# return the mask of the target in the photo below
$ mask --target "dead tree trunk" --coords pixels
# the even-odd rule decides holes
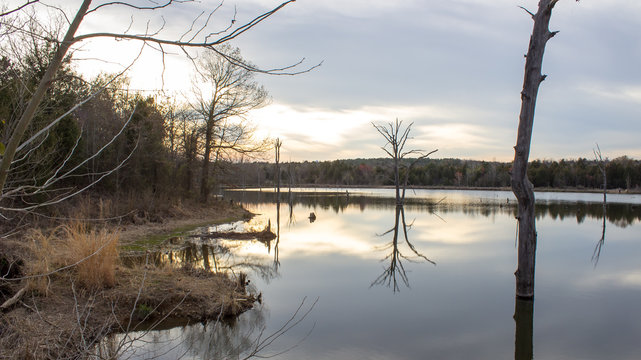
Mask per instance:
[[[279,205],[280,203],[280,195],[281,181],[280,160],[280,149],[282,145],[282,140],[281,142],[279,138],[277,138],[275,144],[275,151],[276,183],[276,189],[277,201]]]
[[[527,176],[528,163],[537,95],[540,83],[546,78],[541,72],[544,52],[547,41],[557,33],[549,31],[549,24],[553,7],[559,0],[540,0],[536,14],[529,12],[534,21],[534,25],[526,58],[525,71],[523,89],[521,93],[522,104],[520,113],[517,140],[511,178],[512,190],[518,201],[518,222],[519,226],[518,249],[518,267],[515,273],[516,277],[516,296],[523,298],[533,298],[534,290],[535,256],[536,252],[537,236],[535,225],[535,199],[532,185]]]
[[[204,146],[205,150],[203,157],[201,180],[201,201],[206,204],[208,201],[210,191],[209,184],[209,169],[212,146],[213,136],[213,120],[211,116],[206,125],[206,137]]]

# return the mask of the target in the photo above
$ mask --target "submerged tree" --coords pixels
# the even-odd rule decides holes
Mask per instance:
[[[534,24],[526,58],[523,88],[521,95],[522,102],[520,111],[517,140],[513,165],[511,182],[512,190],[518,201],[518,267],[515,273],[516,279],[516,296],[523,298],[533,298],[534,291],[535,258],[537,239],[534,210],[535,200],[533,186],[528,178],[527,173],[537,95],[540,84],[547,77],[541,73],[543,57],[546,44],[557,32],[550,32],[549,27],[552,10],[559,0],[540,0],[537,13],[533,13],[525,9],[532,17]]]
[[[419,161],[438,151],[438,149],[426,153],[422,150],[405,150],[405,146],[410,134],[412,122],[403,130],[402,121],[396,119],[394,123],[390,122],[386,126],[373,124],[374,128],[385,138],[386,143],[382,148],[393,160],[393,171],[395,190],[396,204],[401,205],[404,203],[405,191],[409,181],[409,177],[412,167]],[[417,155],[408,164],[404,160],[411,155]],[[401,179],[401,170],[405,176]]]
[[[419,161],[426,158],[438,150],[426,153],[422,150],[404,150],[410,133],[413,122],[403,129],[402,122],[397,119],[385,126],[372,124],[377,131],[385,138],[386,144],[381,148],[393,159],[393,172],[395,188],[396,210],[394,227],[380,236],[393,233],[392,242],[385,248],[391,248],[391,253],[383,259],[389,260],[390,264],[385,270],[372,284],[392,286],[394,292],[399,290],[397,274],[405,285],[410,286],[402,260],[413,261],[410,257],[403,255],[400,251],[398,241],[400,231],[402,231],[406,242],[411,251],[418,257],[435,265],[435,263],[419,252],[408,239],[408,229],[412,226],[407,224],[405,220],[404,205],[405,193],[412,167]],[[405,162],[406,156],[417,155],[409,162]]]

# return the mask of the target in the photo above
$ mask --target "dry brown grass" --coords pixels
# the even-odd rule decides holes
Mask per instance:
[[[49,234],[45,234],[42,230],[38,229],[29,231],[26,237],[29,241],[30,249],[33,255],[33,259],[27,263],[27,275],[32,276],[36,276],[27,280],[27,289],[38,294],[46,296],[49,295],[49,290],[50,280],[49,276],[41,276],[41,275],[50,273],[54,268],[56,262],[55,248],[51,243],[56,241],[53,233]]]
[[[97,289],[115,286],[115,272],[118,259],[118,234],[109,232],[105,229],[95,230],[80,222],[75,222],[57,228],[48,233],[38,230],[30,231],[28,235],[34,259],[28,263],[28,274],[36,277],[29,279],[28,289],[42,295],[47,295],[49,290],[50,276],[36,276],[50,273],[56,269],[69,267],[69,271],[73,274],[74,282],[88,289]]]
[[[63,240],[62,255],[65,262],[65,266],[74,265],[75,277],[79,284],[89,289],[97,289],[114,286],[115,282],[115,274],[116,264],[118,260],[118,233],[110,233],[105,229],[97,230],[88,228],[85,224],[78,222],[62,226]]]

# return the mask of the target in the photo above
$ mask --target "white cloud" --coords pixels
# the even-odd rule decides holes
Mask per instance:
[[[623,102],[630,102],[638,104],[641,104],[641,84],[635,85],[619,84],[592,83],[594,84],[584,84],[579,86],[579,90],[602,99],[599,100],[606,101],[611,100]]]
[[[506,159],[512,155],[510,146],[504,146],[504,141],[511,140],[511,132],[493,126],[470,124],[469,119],[474,118],[478,124],[488,124],[488,119],[496,115],[471,108],[434,105],[411,106],[403,105],[381,107],[377,106],[366,106],[350,109],[334,110],[330,108],[310,108],[276,103],[252,113],[252,120],[260,126],[260,136],[280,137],[284,141],[291,160],[331,160],[339,158],[374,157],[385,156],[379,147],[385,144],[383,140],[370,123],[387,124],[397,118],[406,126],[413,122],[410,145],[412,149],[422,149],[428,151],[439,148],[438,157],[452,157],[477,158],[479,153],[492,158]]]
[[[398,0],[394,1],[384,0],[298,0],[290,6],[290,11],[295,11],[304,14],[335,14],[346,17],[360,18],[377,17],[382,17],[387,15],[391,12],[395,12],[407,10],[421,5],[419,0]],[[250,0],[250,2],[265,8],[273,7],[281,2],[272,0]]]

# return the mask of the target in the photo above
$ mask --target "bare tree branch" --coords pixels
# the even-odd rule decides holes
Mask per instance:
[[[0,13],[0,17],[3,17],[19,11],[25,8],[26,7],[31,5],[40,1],[41,0],[28,0],[30,1],[26,1],[26,3],[18,7],[11,10],[6,11],[2,13]]]

